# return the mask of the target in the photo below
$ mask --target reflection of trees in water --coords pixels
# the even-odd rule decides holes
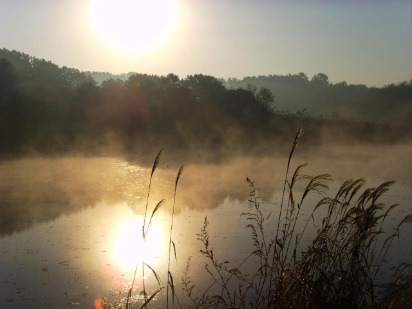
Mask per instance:
[[[66,159],[46,160],[28,159],[5,162],[1,165],[0,188],[1,199],[0,234],[7,234],[29,228],[38,223],[50,221],[62,215],[78,211],[85,207],[93,205],[103,197],[104,185],[98,178],[102,176],[102,165],[98,170],[92,160],[70,160]]]
[[[91,207],[101,202],[111,204],[127,203],[136,213],[142,213],[150,174],[150,168],[140,168],[125,161],[112,158],[57,158],[53,159],[28,159],[4,161],[0,164],[0,236],[30,228],[36,224],[53,220],[64,214],[76,212],[86,207]],[[249,191],[246,181],[247,177],[251,178],[261,190],[260,194],[265,199],[270,200],[283,183],[282,179],[287,158],[278,157],[244,158],[238,157],[223,164],[186,164],[176,202],[177,212],[182,208],[201,209],[209,209],[219,206],[227,197],[240,200],[247,200]],[[310,161],[308,172],[312,174],[329,172],[339,183],[347,179],[366,177],[366,181],[378,184],[388,180],[394,180],[408,188],[412,186],[412,176],[405,167],[409,164],[412,149],[409,145],[391,146],[392,147],[373,146],[309,149],[296,158],[296,162]],[[151,195],[152,204],[162,200],[171,201],[177,168],[169,168],[167,155],[154,177]],[[167,211],[171,209],[170,201],[162,208]]]
[[[32,159],[9,161],[4,162],[0,167],[0,190],[1,200],[0,209],[1,213],[0,220],[0,234],[7,234],[29,228],[35,224],[52,220],[63,214],[69,214],[94,205],[100,201],[120,201],[113,192],[115,178],[110,173],[114,160],[104,159]]]
[[[124,161],[108,158],[62,158],[58,159],[27,159],[2,162],[0,166],[0,235],[9,234],[30,228],[39,223],[48,222],[55,219],[64,214],[70,214],[95,205],[101,202],[111,204],[126,203],[137,213],[141,212],[145,199],[149,174],[150,170],[136,167]],[[206,165],[202,166],[191,165],[187,167],[181,194],[177,200],[177,207],[206,208],[216,207],[229,195],[234,198],[245,198],[246,187],[243,182],[245,177],[234,177],[238,172],[233,165],[221,166]],[[172,198],[175,169],[164,169],[155,175],[151,194],[151,199],[154,203],[164,198],[168,200]],[[167,203],[165,209],[170,208]]]

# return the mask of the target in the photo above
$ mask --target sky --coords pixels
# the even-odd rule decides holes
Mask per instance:
[[[278,0],[155,0],[148,1],[133,0],[0,0],[0,48],[15,50],[65,66],[76,68],[82,71],[99,71],[117,74],[131,72],[163,75],[174,73],[183,78],[191,74],[201,73],[226,78],[231,77],[242,78],[246,76],[297,74],[304,71],[309,77],[320,72],[327,74],[331,82],[345,81],[352,84],[365,84],[369,86],[380,86],[412,79],[412,1],[356,0],[341,1],[335,0],[294,1]],[[146,3],[155,3],[155,7],[150,7]]]

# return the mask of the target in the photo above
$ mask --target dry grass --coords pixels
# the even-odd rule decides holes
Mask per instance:
[[[412,214],[407,215],[389,234],[384,231],[384,223],[397,204],[387,206],[381,203],[381,197],[394,182],[386,182],[375,188],[365,188],[365,183],[362,179],[348,180],[342,184],[336,194],[331,197],[325,196],[331,181],[331,175],[325,174],[310,176],[304,173],[307,164],[301,164],[291,173],[290,169],[292,158],[303,132],[301,127],[296,136],[289,155],[281,200],[275,224],[271,223],[272,214],[270,209],[264,211],[260,201],[259,190],[254,181],[247,179],[250,190],[251,211],[241,214],[249,223],[245,226],[250,230],[252,249],[239,264],[234,265],[229,261],[221,261],[212,249],[209,233],[209,222],[206,216],[198,238],[202,245],[200,251],[205,259],[205,270],[211,280],[209,286],[199,291],[190,277],[190,257],[182,278],[183,296],[176,292],[174,279],[170,270],[171,252],[172,246],[176,258],[176,248],[172,237],[175,200],[178,183],[183,171],[183,166],[179,171],[176,178],[170,230],[166,305],[168,309],[170,300],[175,307],[175,299],[179,307],[190,308],[377,308],[382,307],[395,308],[407,303],[410,299],[404,296],[410,291],[411,285],[404,275],[408,265],[400,265],[392,283],[382,288],[375,282],[394,239],[399,235],[400,227],[404,224],[412,221]],[[159,162],[160,152],[154,163],[149,183],[144,224],[142,228],[143,235],[147,234],[154,214],[161,205],[161,200],[154,209],[146,227],[146,216],[149,200],[151,180]],[[315,192],[324,197],[314,206],[309,218],[302,218],[301,210],[308,202],[308,197]],[[159,288],[148,298],[143,283],[144,301],[140,308],[146,307],[163,288],[158,278]],[[306,236],[308,224],[313,224],[314,236],[309,242],[301,240]],[[244,271],[246,265],[257,265],[253,271]],[[130,301],[133,285],[129,292],[126,308],[130,308]],[[303,185],[303,191],[296,189],[298,184]],[[148,266],[158,279],[156,272]],[[296,224],[303,220],[305,224]],[[384,297],[379,293],[384,290]],[[143,274],[145,269],[145,263],[142,269]]]
[[[299,128],[289,156],[277,223],[274,231],[269,231],[266,224],[271,216],[270,209],[267,215],[262,209],[258,189],[252,180],[246,179],[251,189],[250,200],[253,211],[241,214],[249,221],[246,227],[250,229],[253,249],[239,265],[219,261],[210,245],[207,217],[198,237],[203,247],[201,251],[206,259],[205,269],[211,279],[211,284],[205,291],[201,291],[196,295],[187,273],[183,277],[183,285],[192,308],[375,308],[384,304],[384,299],[378,297],[376,278],[394,239],[399,235],[400,227],[405,223],[412,221],[412,215],[408,215],[396,226],[395,230],[388,234],[383,230],[384,223],[390,213],[397,205],[386,206],[380,202],[380,198],[394,182],[386,182],[375,188],[365,188],[363,179],[345,181],[333,197],[323,197],[317,204],[303,227],[299,228],[297,224],[307,198],[311,193],[319,193],[324,196],[332,179],[329,174],[310,176],[303,173],[306,164],[299,165],[292,174],[289,171],[292,158],[303,132]],[[316,234],[306,246],[301,243],[310,222],[319,223],[314,227]],[[242,268],[247,262],[257,266],[254,272],[244,273]],[[295,194],[296,184],[304,182],[304,191],[297,198]],[[391,308],[396,305],[396,301],[403,298],[398,296],[389,300]],[[401,271],[394,276],[394,283],[399,282]],[[401,270],[405,271],[406,265],[402,265]],[[320,212],[327,214],[320,218]]]

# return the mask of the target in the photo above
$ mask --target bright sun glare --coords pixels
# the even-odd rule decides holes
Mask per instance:
[[[123,50],[135,52],[150,49],[155,47],[170,35],[177,22],[177,6],[174,0],[92,0],[91,5],[91,22],[96,32],[105,40],[112,45]]]
[[[141,265],[142,261],[152,266],[155,262],[156,258],[160,256],[162,247],[162,234],[160,226],[153,221],[145,243],[142,238],[141,223],[136,217],[132,219],[126,219],[122,224],[119,230],[115,243],[114,252],[119,263],[124,267],[128,269],[134,269],[137,264]]]

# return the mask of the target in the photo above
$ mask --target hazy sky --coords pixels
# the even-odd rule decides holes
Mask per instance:
[[[124,11],[118,11],[110,2],[106,11],[97,10],[98,5],[92,0],[0,0],[0,48],[13,49],[66,66],[85,70],[118,73],[135,72],[153,74],[175,73],[181,77],[197,73],[209,74],[218,77],[237,77],[305,72],[309,77],[320,72],[326,73],[332,82],[344,81],[379,86],[389,83],[412,79],[412,1],[347,0],[311,1],[207,0],[156,0],[159,8],[153,13],[151,8],[139,5],[140,10],[128,8]],[[160,31],[168,32],[155,46],[141,50],[126,49],[115,39],[127,37],[128,42],[145,42],[151,38],[159,36],[153,29],[159,26]],[[154,23],[141,25],[135,22],[146,18]],[[118,5],[128,6],[128,0],[113,0]],[[160,15],[163,20],[156,20]]]

